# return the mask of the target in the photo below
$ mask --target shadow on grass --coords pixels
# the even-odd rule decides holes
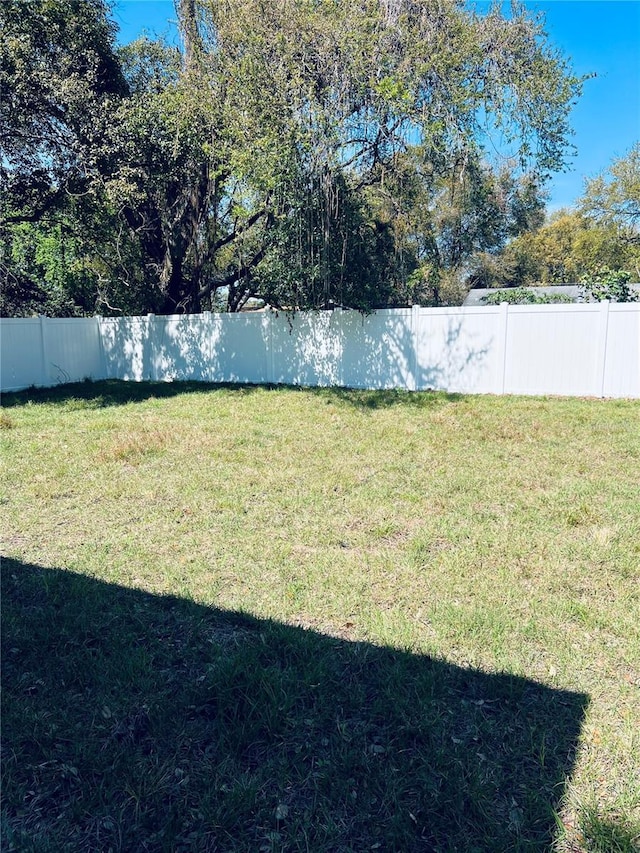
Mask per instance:
[[[85,402],[87,408],[103,408],[147,401],[151,399],[165,399],[184,394],[205,394],[217,389],[226,388],[234,389],[241,393],[250,393],[260,386],[206,383],[197,381],[173,382],[137,382],[118,380],[102,380],[63,384],[49,388],[31,388],[20,391],[2,394],[2,406],[8,408],[23,406],[29,403],[54,404],[66,404],[76,402]]]
[[[365,411],[396,407],[401,407],[423,409],[438,407],[446,404],[460,402],[465,399],[465,395],[441,391],[372,390],[364,390],[334,387],[330,388],[320,388],[308,389],[314,394],[337,403],[346,404]]]
[[[3,850],[224,851],[547,851],[553,839],[555,810],[570,771],[588,697],[505,674],[486,674],[400,651],[327,636],[308,630],[112,585],[66,571],[42,568],[8,559],[2,563],[3,697]]]
[[[152,399],[163,399],[185,394],[203,394],[222,389],[231,390],[240,394],[250,394],[259,389],[277,390],[294,393],[307,392],[337,403],[352,406],[363,411],[400,406],[419,408],[430,408],[465,399],[464,395],[445,392],[418,392],[398,390],[362,390],[342,388],[308,388],[300,386],[239,384],[233,383],[210,383],[197,381],[155,382],[131,382],[120,380],[103,380],[64,384],[49,388],[33,388],[2,394],[2,407],[9,408],[23,406],[29,403],[58,404],[82,403],[83,407],[96,409],[142,402]]]

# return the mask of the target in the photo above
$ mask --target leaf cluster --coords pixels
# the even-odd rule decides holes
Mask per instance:
[[[600,301],[627,302],[635,302],[640,301],[640,295],[629,286],[631,276],[629,272],[622,270],[612,270],[607,267],[602,267],[581,279],[584,293],[589,300]]]

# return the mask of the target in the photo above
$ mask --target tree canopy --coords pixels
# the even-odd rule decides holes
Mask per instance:
[[[3,89],[0,173],[5,200],[2,228],[4,311],[93,312],[129,311],[190,312],[218,306],[237,311],[254,295],[285,309],[342,305],[361,309],[447,299],[449,290],[467,278],[479,253],[491,253],[540,222],[546,178],[565,164],[570,152],[569,112],[582,87],[564,59],[548,44],[542,22],[515,4],[506,17],[497,5],[483,15],[454,0],[177,0],[180,47],[145,39],[117,49],[108,4],[102,0],[34,0],[30,4],[8,0],[0,8],[5,37],[0,83]],[[505,157],[498,163],[487,154],[498,138]]]
[[[636,282],[640,277],[640,144],[635,144],[625,157],[615,159],[604,173],[586,182],[584,193],[575,208],[557,211],[537,227],[526,229],[505,245],[504,249],[488,259],[483,257],[475,276],[487,286],[520,285],[533,283],[554,284],[576,283],[585,280],[597,280],[611,273],[623,271]]]
[[[614,227],[620,239],[630,245],[640,245],[640,142],[637,142],[625,156],[615,159],[606,172],[587,182],[585,192],[580,204],[580,210],[591,222],[602,227]]]

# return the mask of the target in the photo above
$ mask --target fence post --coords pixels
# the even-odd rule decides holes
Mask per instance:
[[[508,314],[509,304],[506,302],[502,302],[499,307],[498,324],[498,340],[496,360],[497,361],[496,370],[497,379],[495,392],[499,395],[504,395],[506,386],[507,350]]]
[[[273,346],[273,325],[275,321],[275,312],[270,307],[267,314],[268,320],[268,332],[266,344],[267,346],[267,384],[271,385],[275,383],[274,355]]]
[[[599,308],[599,326],[595,366],[594,395],[600,397],[605,397],[605,375],[607,348],[609,313],[610,302],[606,300],[600,303]]]
[[[336,369],[333,373],[335,379],[335,383],[339,387],[344,387],[344,327],[343,320],[344,314],[341,306],[337,306],[332,310],[330,322],[330,328],[337,338],[338,344],[337,362]]]
[[[412,345],[413,349],[412,358],[412,365],[411,369],[412,375],[409,390],[419,390],[418,375],[418,367],[419,363],[418,356],[418,341],[419,333],[420,309],[419,305],[412,305],[411,325]]]
[[[97,327],[99,355],[100,368],[101,374],[98,378],[101,379],[107,379],[107,370],[106,355],[104,345],[102,323],[103,318],[102,315],[95,315],[94,317]]]
[[[204,327],[203,333],[208,344],[206,348],[207,358],[207,364],[206,373],[204,370],[201,377],[203,381],[211,382],[211,378],[213,369],[213,348],[211,315],[210,311],[206,310],[202,312],[202,316]]]
[[[40,325],[41,347],[42,352],[41,377],[41,387],[49,387],[48,362],[48,357],[47,334],[46,326],[48,319],[45,315],[39,315]]]
[[[147,334],[146,339],[148,355],[148,363],[149,367],[148,372],[148,376],[151,381],[157,381],[157,368],[155,356],[155,315],[152,313],[147,313]],[[143,366],[144,364],[144,352],[143,354]],[[143,380],[144,378],[144,368],[143,370]]]

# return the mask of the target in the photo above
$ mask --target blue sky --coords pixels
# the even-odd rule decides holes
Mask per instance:
[[[596,74],[584,83],[584,94],[572,112],[572,123],[575,133],[572,141],[578,150],[568,172],[555,175],[550,184],[549,210],[572,205],[582,193],[585,179],[594,176],[608,167],[614,158],[624,156],[635,142],[640,141],[640,0],[526,0],[527,9],[544,12],[550,42],[570,60],[577,75]],[[120,29],[119,40],[124,43],[135,38],[145,30],[151,35],[171,36],[175,31],[175,13],[173,0],[118,0],[114,5],[114,18]],[[477,6],[488,5],[478,1]]]

